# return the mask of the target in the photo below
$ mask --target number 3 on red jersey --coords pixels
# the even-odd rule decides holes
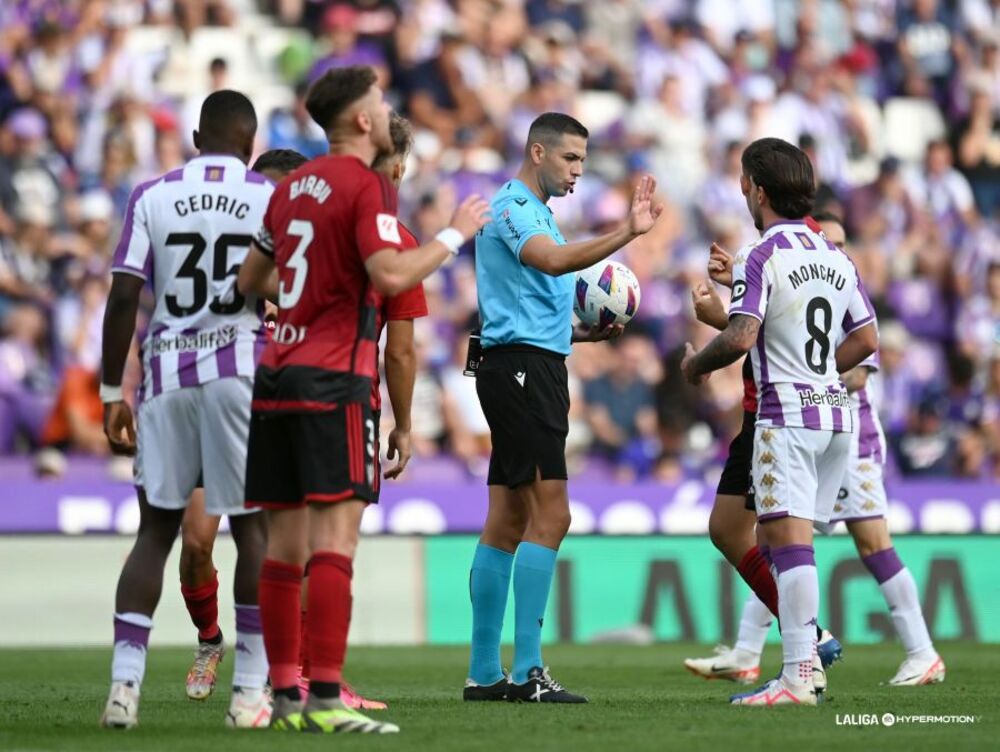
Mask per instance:
[[[298,237],[299,241],[294,251],[286,263],[286,267],[292,270],[294,275],[288,287],[283,279],[279,286],[279,309],[289,309],[294,307],[299,300],[303,292],[309,265],[306,256],[307,251],[314,238],[314,229],[311,221],[296,219],[290,222],[287,229],[287,235]]]

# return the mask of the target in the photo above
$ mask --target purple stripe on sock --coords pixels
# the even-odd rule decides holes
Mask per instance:
[[[262,634],[261,617],[259,606],[245,606],[235,605],[236,617],[236,626],[237,632]]]
[[[809,545],[791,545],[771,549],[771,557],[775,567],[779,573],[785,572],[800,566],[815,566],[814,548]]]
[[[904,566],[894,548],[890,548],[880,551],[863,558],[862,561],[880,585],[892,578],[902,570]]]
[[[114,621],[114,640],[115,644],[124,642],[135,648],[144,650],[147,648],[150,634],[150,628],[142,627],[125,621],[115,616]]]

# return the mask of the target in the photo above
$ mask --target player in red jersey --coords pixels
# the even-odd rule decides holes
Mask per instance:
[[[385,375],[395,425],[388,438],[387,457],[396,464],[384,472],[383,477],[393,480],[401,475],[410,459],[410,415],[416,371],[416,356],[414,342],[414,319],[426,316],[428,311],[422,283],[413,288],[386,298],[378,313],[376,341],[380,339],[383,327],[387,328],[385,355]],[[390,122],[390,133],[393,143],[393,153],[378,155],[371,168],[386,177],[398,188],[405,172],[405,165],[412,143],[412,132],[409,121],[393,112]],[[371,404],[375,429],[375,494],[377,498],[380,488],[380,443],[381,393],[376,369],[371,392]],[[363,697],[343,680],[341,686],[341,700],[349,707],[364,710],[381,710],[387,707],[385,703]],[[303,676],[299,685],[301,690],[307,691],[309,670],[303,635],[301,659]],[[405,249],[417,248],[419,244],[415,237],[404,225],[399,225]],[[303,626],[305,622],[306,575],[303,585]]]
[[[238,280],[240,289],[277,300],[280,311],[275,332],[256,373],[247,463],[246,504],[270,509],[268,552],[259,577],[262,623],[275,696],[274,729],[325,732],[391,733],[399,730],[394,724],[376,722],[345,706],[339,698],[351,607],[351,575],[364,505],[375,500],[374,422],[369,398],[375,371],[377,312],[384,297],[412,288],[456,252],[488,220],[488,204],[475,196],[462,203],[449,226],[432,241],[405,253],[396,212],[396,188],[369,167],[379,153],[392,150],[388,108],[372,68],[356,66],[332,70],[311,86],[305,106],[327,133],[331,153],[300,168],[277,188]],[[301,579],[307,562],[310,574],[306,631],[311,677],[308,699],[303,706],[298,687]]]

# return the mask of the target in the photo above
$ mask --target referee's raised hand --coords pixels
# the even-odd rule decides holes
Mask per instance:
[[[450,226],[460,232],[466,241],[470,239],[485,225],[490,221],[490,204],[478,194],[473,194],[465,199],[456,210],[450,222]]]
[[[649,175],[644,175],[640,180],[634,191],[628,220],[631,233],[635,235],[645,234],[651,229],[661,214],[664,208],[663,204],[653,205],[653,198],[655,193],[656,183],[655,179]]]

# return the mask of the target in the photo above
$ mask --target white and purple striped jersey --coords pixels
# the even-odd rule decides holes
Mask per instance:
[[[884,464],[886,456],[886,442],[877,407],[880,394],[880,379],[878,375],[880,360],[878,351],[861,363],[860,367],[868,368],[870,373],[863,388],[851,394],[852,409],[856,427],[853,438],[852,452],[858,459],[874,461],[879,464]]]
[[[262,303],[255,298],[245,298],[236,288],[236,277],[273,192],[273,184],[232,155],[203,155],[190,160],[185,166],[139,186],[131,193],[121,239],[114,255],[111,272],[133,274],[151,283],[156,301],[146,337],[141,345],[144,376],[140,399],[226,377],[253,376],[265,339],[262,318]]]
[[[729,315],[749,315],[762,321],[757,340],[750,354],[759,396],[757,424],[849,432],[853,430],[850,398],[838,375],[835,359],[836,343],[848,334],[874,321],[874,313],[854,266],[846,254],[803,221],[786,220],[768,227],[758,242],[740,251],[734,260],[732,302]]]

